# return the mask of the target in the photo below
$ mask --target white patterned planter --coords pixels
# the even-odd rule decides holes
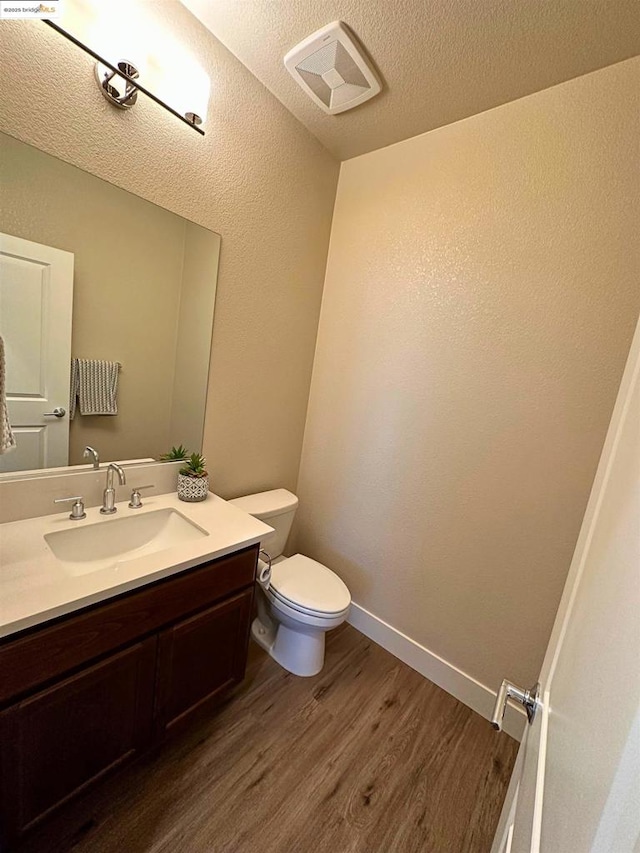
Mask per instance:
[[[178,473],[177,493],[180,500],[191,502],[198,502],[206,499],[209,491],[209,480],[208,476],[199,478],[185,475]]]

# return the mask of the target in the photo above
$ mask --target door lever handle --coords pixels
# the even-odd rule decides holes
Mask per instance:
[[[65,416],[66,412],[65,408],[61,407],[57,407],[51,412],[47,412],[43,413],[43,417],[51,417],[62,418]]]
[[[498,692],[491,720],[491,725],[498,731],[502,731],[503,720],[508,700],[516,701],[523,705],[526,711],[529,724],[532,724],[537,710],[540,704],[540,686],[539,682],[529,689],[523,689],[504,679]]]

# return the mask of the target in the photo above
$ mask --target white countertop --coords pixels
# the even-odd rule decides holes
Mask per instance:
[[[213,494],[200,504],[180,501],[175,493],[144,497],[142,509],[131,510],[125,501],[116,504],[119,512],[113,516],[101,515],[98,507],[86,508],[87,518],[81,521],[70,521],[68,511],[58,514],[0,524],[0,638],[84,607],[134,589],[215,558],[226,555],[258,542],[273,529]],[[52,532],[76,528],[85,524],[108,524],[113,519],[153,512],[159,509],[173,509],[201,528],[207,535],[192,541],[120,562],[108,568],[79,575],[62,561],[55,557],[44,537]]]

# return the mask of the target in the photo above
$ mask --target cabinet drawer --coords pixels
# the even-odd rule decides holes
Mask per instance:
[[[144,748],[151,738],[157,637],[153,637],[134,645],[6,709],[0,715],[0,789],[3,817],[1,830],[8,840],[17,837],[70,797]]]
[[[79,614],[61,618],[48,626],[35,628],[15,640],[8,639],[0,647],[0,706],[38,686],[112,650],[138,639],[253,583],[259,546],[255,545],[231,555],[180,573],[109,601],[84,610]]]
[[[168,628],[160,634],[158,652],[158,669],[156,695],[156,728],[160,734],[186,720],[204,705],[212,703],[222,691],[242,680],[245,670],[253,594],[253,587]]]

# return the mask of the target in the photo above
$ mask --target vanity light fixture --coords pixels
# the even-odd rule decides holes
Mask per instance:
[[[121,109],[129,109],[134,106],[137,101],[138,90],[137,86],[133,81],[139,79],[139,72],[135,65],[127,60],[120,60],[117,64],[118,72],[100,62],[96,62],[95,69],[96,79],[105,98],[115,106]]]
[[[131,61],[123,59],[113,64],[52,21],[44,19],[44,23],[59,33],[96,60],[95,74],[97,82],[105,98],[115,106],[121,109],[129,109],[135,105],[138,93],[141,92],[203,136],[205,132],[200,126],[203,120],[197,113],[190,111],[181,114],[138,82],[139,74],[138,69]]]

